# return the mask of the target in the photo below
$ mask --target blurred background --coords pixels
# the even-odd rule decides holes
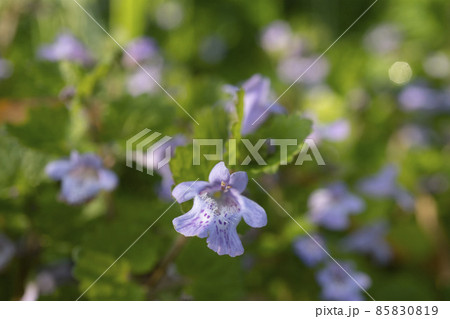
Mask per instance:
[[[315,141],[327,165],[319,167],[315,162],[277,167],[271,171],[252,171],[254,176],[306,230],[320,238],[332,256],[346,264],[376,300],[450,300],[450,189],[450,37],[450,3],[446,0],[380,0],[318,60],[319,56],[374,2],[363,0],[240,1],[170,0],[76,0],[97,22],[141,64],[141,68],[72,0],[1,0],[0,9],[0,300],[76,300],[172,202],[162,190],[166,181],[163,172],[151,176],[125,166],[125,141],[146,127],[169,136],[227,138],[231,120],[224,106],[231,101],[223,88],[229,84],[239,86],[257,73],[271,80],[270,104],[303,73],[307,71],[278,101],[290,118],[301,116],[312,121],[312,130],[307,135]],[[82,296],[81,300],[282,300],[369,299],[351,280],[333,272],[332,266],[310,242],[303,232],[255,183],[249,183],[246,195],[264,207],[268,216],[268,226],[255,230],[242,223],[237,227],[246,252],[240,257],[219,256],[206,247],[205,239],[181,237],[173,228],[171,220],[183,212],[175,204],[105,275]],[[46,174],[47,163],[69,157],[73,151],[96,153],[105,168],[114,172],[119,182],[113,191],[102,191],[81,203],[70,203],[59,195],[60,184]],[[316,199],[325,193],[346,212],[346,198],[357,199],[359,204],[345,227],[335,227],[311,219]],[[210,167],[199,172],[183,166],[181,154],[171,166],[175,183],[197,179],[205,180]],[[150,74],[200,123],[199,127],[145,72]]]

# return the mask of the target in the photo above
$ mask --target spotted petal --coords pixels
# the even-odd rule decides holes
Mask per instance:
[[[206,213],[204,203],[199,197],[195,197],[193,206],[191,210],[187,213],[178,217],[173,220],[173,224],[176,231],[188,237],[195,236],[202,238],[206,237],[208,233],[208,227],[211,221],[211,216],[210,212]]]

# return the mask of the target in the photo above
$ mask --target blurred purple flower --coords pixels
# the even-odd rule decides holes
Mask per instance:
[[[0,233],[0,271],[2,271],[7,265],[16,253],[16,249],[14,244],[8,237],[3,234]]]
[[[377,26],[371,30],[367,33],[364,39],[364,44],[368,52],[373,52],[379,54],[386,54],[391,52],[397,49],[400,45],[402,41],[403,37],[399,29],[394,25],[386,23]]]
[[[350,193],[344,184],[339,182],[330,185],[325,188],[319,189],[313,192],[309,198],[308,203],[308,213],[312,222],[332,230],[345,230],[349,225],[349,215],[361,213],[365,207],[364,202],[358,197]]]
[[[159,189],[158,193],[161,199],[166,200],[171,200],[171,189],[174,184],[172,173],[170,167],[168,163],[158,168],[158,164],[162,162],[166,157],[167,151],[170,155],[171,158],[174,153],[177,146],[186,145],[186,138],[182,135],[177,135],[160,147],[154,150],[151,146],[145,154],[139,153],[135,153],[134,156],[136,162],[140,164],[144,167],[150,167],[160,175],[162,179]]]
[[[59,61],[66,60],[76,62],[83,65],[89,65],[93,63],[93,59],[90,53],[83,44],[70,33],[64,33],[59,35],[58,35],[54,43],[47,45],[41,46],[38,52],[38,56],[42,59],[54,62]]]
[[[72,274],[73,267],[73,263],[70,261],[62,261],[46,267],[39,272],[34,280],[26,285],[24,294],[21,299],[21,301],[34,301],[38,300],[40,295],[49,295],[55,292],[56,289],[60,286],[66,284],[70,282],[74,282],[75,280]]]
[[[244,116],[241,131],[241,135],[246,135],[255,131],[268,117],[272,113],[282,113],[286,111],[282,106],[275,104],[269,108],[272,103],[270,96],[270,80],[258,74],[256,74],[250,78],[250,79],[243,83],[242,87],[245,91],[244,104]],[[234,95],[235,99],[238,88],[230,85],[225,86],[225,91]],[[234,105],[230,104],[225,105],[228,110],[234,110]]]
[[[277,73],[281,80],[287,83],[291,84],[298,79],[297,83],[301,82],[312,85],[323,83],[329,72],[329,63],[325,58],[321,58],[315,62],[318,57],[314,56],[306,57],[295,55],[296,56],[291,56],[280,61],[277,69]]]
[[[316,278],[319,284],[322,288],[322,298],[325,300],[350,301],[356,301],[363,300],[362,289],[355,283],[354,279],[363,289],[368,289],[371,285],[371,281],[369,276],[361,272],[356,272],[352,264],[348,263],[339,263],[345,269],[345,273],[335,262],[330,262],[326,267],[318,272]]]
[[[90,153],[81,155],[74,151],[71,155],[69,159],[59,160],[51,162],[46,166],[46,172],[49,177],[53,179],[62,181],[62,187],[60,197],[69,204],[77,204],[82,203],[96,196],[102,190],[112,191],[117,186],[118,180],[116,175],[111,171],[104,168],[101,159],[96,155]]]
[[[159,89],[158,84],[154,81],[161,82],[162,65],[148,65],[147,66],[143,66],[144,70],[140,68],[128,77],[126,85],[128,93],[133,96],[138,96],[143,94],[147,94],[153,93]],[[151,76],[150,78],[149,73]]]
[[[439,107],[440,98],[438,92],[434,90],[423,84],[411,84],[405,88],[401,91],[398,98],[401,106],[403,110],[407,111],[424,110],[431,110],[435,109]]]
[[[267,225],[267,216],[263,208],[253,201],[245,197],[241,194],[247,186],[248,178],[246,172],[237,172],[230,174],[224,163],[220,162],[210,171],[209,181],[184,182],[176,186],[172,193],[176,200],[181,203],[194,198],[193,208],[187,213],[174,219],[173,224],[176,231],[186,236],[196,236],[207,239],[208,247],[220,255],[227,255],[234,257],[243,254],[244,250],[236,229],[242,217],[249,226],[257,228]]]
[[[264,28],[262,32],[260,42],[261,42],[261,46],[266,52],[273,53],[279,53],[288,51],[292,42],[292,31],[288,23],[284,21],[278,20],[271,23]]]
[[[134,61],[128,54],[124,53],[122,60],[123,64],[128,67],[133,67],[137,66],[135,60],[140,64],[148,61],[157,56],[159,50],[157,45],[153,38],[146,37],[142,37],[135,39],[129,43],[125,49],[134,59]]]
[[[297,237],[294,241],[294,251],[299,258],[308,266],[310,267],[314,266],[318,264],[326,259],[327,255],[324,250],[320,246],[321,246],[326,250],[325,242],[323,238],[316,234],[312,236],[315,240],[314,242],[309,236],[305,236]]]
[[[408,148],[415,147],[423,147],[429,145],[430,133],[428,129],[418,125],[412,124],[406,124],[397,130],[396,134],[399,138],[400,142]]]
[[[387,264],[391,259],[393,254],[390,246],[385,238],[388,230],[388,226],[386,222],[380,221],[357,230],[351,234],[342,241],[342,245],[345,251],[354,252],[358,252],[369,255],[381,264]]]
[[[402,207],[404,210],[409,211],[413,209],[414,205],[414,200],[412,196],[400,186],[397,181],[398,173],[398,169],[393,165],[386,165],[379,173],[370,177],[362,179],[358,184],[359,187],[362,192],[374,198],[392,198],[396,200],[398,205]]]
[[[0,79],[5,79],[10,77],[13,72],[13,67],[10,61],[0,58]]]
[[[326,140],[336,142],[345,140],[349,136],[350,132],[350,124],[348,120],[344,119],[340,119],[330,123],[322,124],[323,123],[313,125],[313,132],[307,137],[313,140],[317,143],[323,140]]]

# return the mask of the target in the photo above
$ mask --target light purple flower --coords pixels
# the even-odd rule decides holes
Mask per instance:
[[[242,217],[249,226],[257,228],[265,226],[267,222],[267,217],[264,209],[256,203],[241,194],[247,186],[248,178],[246,172],[237,172],[230,174],[224,163],[220,162],[210,171],[209,181],[184,182],[176,186],[172,193],[176,200],[181,203],[194,198],[193,208],[187,213],[174,219],[173,223],[175,230],[186,236],[197,236],[201,238],[207,238],[208,247],[220,255],[227,255],[234,257],[243,254],[244,250],[236,229]]]
[[[373,52],[379,54],[386,54],[391,52],[397,49],[400,45],[402,41],[403,36],[397,26],[390,24],[385,23],[377,26],[368,32],[364,39],[364,44],[366,48],[369,52]]]
[[[324,250],[320,246],[321,246],[326,250],[325,242],[323,238],[317,234],[313,235],[314,241],[309,236],[305,236],[297,237],[294,242],[294,251],[299,258],[308,266],[310,267],[314,266],[318,264],[326,259],[327,255]]]
[[[16,249],[14,243],[6,236],[2,234],[0,234],[0,271],[4,269],[13,257],[15,255]]]
[[[260,42],[261,42],[261,46],[266,52],[273,53],[279,53],[288,51],[292,43],[292,39],[293,35],[289,24],[284,21],[277,20],[273,22],[266,26],[262,32]]]
[[[250,79],[243,83],[242,87],[245,91],[244,102],[244,116],[241,131],[241,135],[246,135],[255,131],[268,117],[272,113],[281,113],[285,112],[284,108],[277,104],[271,105],[273,101],[270,98],[270,80],[258,74],[256,74],[250,78]],[[226,86],[225,91],[232,94],[236,97],[238,89],[237,87],[230,86]],[[230,104],[226,106],[228,110],[232,110],[234,107]]]
[[[325,188],[319,189],[313,192],[309,198],[308,203],[308,214],[312,222],[332,230],[345,230],[349,225],[349,215],[361,213],[364,210],[365,206],[364,202],[358,197],[349,192],[344,183],[334,183]]]
[[[410,111],[419,110],[434,109],[438,107],[439,99],[438,94],[435,90],[430,88],[425,85],[421,84],[411,84],[401,91],[398,98],[401,106],[403,110]]]
[[[350,132],[350,124],[348,120],[344,119],[340,119],[333,122],[324,124],[322,123],[318,123],[313,125],[313,132],[307,137],[313,140],[317,143],[323,140],[326,140],[334,142],[343,141],[349,136]]]
[[[158,47],[154,39],[147,37],[141,37],[136,39],[129,43],[125,49],[134,59],[134,61],[128,54],[124,53],[122,61],[125,66],[130,67],[137,66],[135,60],[139,63],[142,63],[152,59],[153,58],[158,55]]]
[[[77,204],[82,203],[96,196],[102,190],[112,191],[117,186],[118,180],[116,175],[111,171],[104,168],[101,159],[96,155],[90,153],[81,155],[77,152],[72,152],[70,158],[51,162],[46,167],[46,172],[49,177],[55,180],[61,180],[62,183],[60,197],[69,204]]]
[[[379,264],[385,264],[391,260],[393,254],[390,246],[385,238],[388,230],[388,226],[386,222],[380,221],[357,230],[351,234],[342,241],[342,245],[345,251],[354,252],[359,252],[370,256],[376,260]]]
[[[329,64],[327,60],[323,58],[316,61],[317,56],[303,57],[305,56],[294,55],[281,60],[277,68],[277,73],[281,80],[287,83],[291,84],[295,81],[301,82],[312,85],[323,83],[329,72]]]
[[[0,79],[5,79],[10,77],[13,72],[13,67],[10,61],[0,58]]]
[[[319,284],[322,288],[322,298],[325,300],[348,301],[356,301],[363,300],[363,292],[360,287],[356,284],[354,280],[364,289],[368,289],[371,285],[370,277],[364,273],[360,272],[356,272],[352,264],[343,262],[339,264],[345,269],[345,273],[335,262],[330,262],[326,267],[317,273],[316,278]]]
[[[88,65],[92,63],[93,59],[90,53],[83,44],[70,33],[65,33],[58,35],[54,43],[47,45],[41,47],[38,52],[38,56],[42,59],[54,62],[64,60],[76,62],[83,65]]]
[[[153,93],[159,89],[157,82],[161,81],[162,66],[158,64],[149,65],[143,66],[145,70],[139,68],[132,74],[127,78],[126,84],[128,93],[133,96],[138,96],[144,94],[149,94]]]
[[[398,184],[397,180],[398,174],[398,169],[393,165],[385,165],[378,174],[369,177],[361,180],[358,184],[359,187],[362,192],[374,198],[391,198],[396,200],[398,205],[402,207],[404,210],[409,211],[413,209],[414,203],[413,197]]]
[[[34,301],[38,300],[40,295],[49,295],[55,292],[56,289],[60,286],[71,282],[75,280],[72,273],[73,269],[73,263],[70,261],[63,261],[47,266],[38,272],[36,276],[35,280],[30,282],[26,285],[24,294],[21,299],[21,301]]]
[[[170,159],[173,155],[177,146],[186,145],[186,138],[181,135],[176,135],[170,140],[159,147],[155,149],[150,147],[145,154],[135,152],[134,157],[135,161],[144,167],[148,167],[151,168],[155,171],[161,176],[162,180],[159,189],[158,193],[161,199],[166,200],[171,200],[171,189],[174,184],[172,173],[170,169],[169,163],[165,164],[159,168],[159,164],[168,156]]]

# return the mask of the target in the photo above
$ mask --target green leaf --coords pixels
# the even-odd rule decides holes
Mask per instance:
[[[145,290],[140,286],[130,280],[130,264],[124,259],[116,260],[117,257],[101,252],[89,250],[82,250],[76,258],[76,266],[74,270],[74,275],[80,282],[80,291],[83,292],[89,288],[89,289],[83,297],[92,300],[145,300]],[[107,269],[106,273],[98,280],[99,276]],[[111,265],[113,266],[108,269]]]
[[[200,145],[200,165],[194,164],[194,156],[193,143],[182,147],[177,147],[173,156],[170,162],[170,165],[175,183],[176,184],[187,181],[202,180],[207,180],[210,171],[215,164],[219,161],[207,160],[204,155],[207,154],[216,154],[216,146]],[[216,107],[218,108],[208,108],[199,113],[198,120],[200,125],[195,127],[194,136],[195,139],[216,139],[223,143],[228,137],[228,115],[224,109]]]
[[[66,108],[62,107],[44,107],[30,108],[28,121],[21,125],[8,125],[7,129],[10,134],[18,138],[21,143],[28,147],[51,153],[55,153],[62,152],[67,149],[67,142],[64,140],[67,135],[67,131],[69,120],[68,112]]]
[[[300,152],[304,141],[311,131],[312,123],[310,120],[302,118],[298,116],[278,115],[273,117],[257,131],[251,135],[247,137],[254,146],[260,138],[268,140],[273,139],[293,139],[297,140],[297,145],[287,145],[287,163],[292,162],[296,154]],[[266,145],[261,146],[260,153],[267,165],[263,165],[259,166],[241,142],[240,144],[240,158],[238,161],[238,165],[242,163],[248,155],[252,160],[248,166],[244,166],[245,170],[251,175],[255,176],[264,173],[275,173],[281,164],[281,150],[280,146],[274,146],[274,149],[270,150]]]
[[[179,273],[187,277],[187,283],[185,287],[186,293],[193,296],[195,300],[239,300],[243,298],[244,284],[244,275],[242,269],[242,257],[219,256],[213,251],[206,247],[205,239],[193,238],[188,243],[176,261]]]
[[[8,195],[11,190],[17,191],[21,194],[30,191],[34,191],[35,187],[45,178],[44,172],[44,168],[49,159],[47,156],[41,153],[27,148],[19,144],[16,138],[10,136],[5,132],[0,132],[0,149],[2,150],[0,153],[0,167],[3,167],[0,171],[0,197]]]
[[[175,112],[174,106],[166,98],[156,97],[149,97],[144,95],[134,98],[126,96],[112,103],[105,108],[102,113],[102,128],[99,134],[99,138],[106,143],[116,142],[125,149],[125,141],[146,128],[168,135],[176,133],[169,130],[174,128],[173,124]]]

